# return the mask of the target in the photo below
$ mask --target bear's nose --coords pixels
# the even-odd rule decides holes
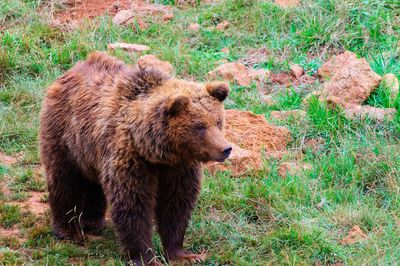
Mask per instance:
[[[232,147],[226,147],[223,151],[223,153],[226,159],[227,158],[228,158],[232,150]]]

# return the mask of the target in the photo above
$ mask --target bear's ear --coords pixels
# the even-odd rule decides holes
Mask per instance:
[[[206,88],[209,94],[213,97],[217,99],[222,102],[223,101],[224,101],[229,94],[230,89],[229,85],[225,82],[211,82],[206,85]]]
[[[184,95],[179,94],[174,96],[173,96],[170,100],[167,107],[167,113],[172,116],[179,114],[182,111],[187,110],[188,107],[190,103],[190,101],[189,97]]]

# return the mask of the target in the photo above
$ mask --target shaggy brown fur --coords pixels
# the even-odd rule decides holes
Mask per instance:
[[[223,103],[229,92],[228,84],[221,82],[211,83],[206,85],[170,78],[154,70],[132,68],[100,51],[88,56],[86,61],[78,64],[55,82],[47,91],[40,118],[40,151],[47,178],[53,226],[58,237],[69,239],[79,239],[81,230],[86,231],[102,227],[108,200],[111,207],[111,216],[122,246],[129,257],[135,263],[151,264],[154,257],[152,241],[152,220],[156,221],[166,256],[170,260],[199,260],[202,256],[191,254],[182,248],[184,235],[199,192],[202,172],[201,162],[213,160],[222,161],[229,156],[230,146],[223,137],[224,113]]]

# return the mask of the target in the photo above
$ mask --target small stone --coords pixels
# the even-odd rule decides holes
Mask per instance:
[[[297,64],[290,66],[290,74],[294,76],[295,78],[296,76],[296,79],[300,78],[304,73],[304,69],[298,64]]]
[[[276,104],[276,101],[271,98],[271,96],[267,96],[269,95],[265,96],[264,96],[262,100],[263,104],[267,105],[268,107],[272,106]]]
[[[123,25],[129,22],[129,20],[133,18],[135,15],[134,13],[128,10],[121,10],[116,14],[112,20],[113,24],[116,25]]]
[[[382,78],[383,85],[387,88],[388,88],[393,98],[399,93],[399,81],[397,77],[392,73],[386,73]]]
[[[170,13],[166,13],[168,14],[163,15],[162,19],[164,22],[168,22],[173,19],[174,15]]]
[[[138,28],[142,31],[147,29],[148,27],[148,26],[145,21],[141,20],[143,19],[137,16],[136,19],[136,21],[133,20],[134,23],[132,23],[134,28],[136,28],[136,24]]]
[[[230,52],[228,48],[227,47],[223,47],[225,48],[222,48],[220,52],[223,53],[229,54]]]
[[[318,68],[317,73],[322,79],[327,80],[331,78],[333,76],[334,70],[335,69],[333,63],[330,61],[327,62]]]
[[[225,58],[224,58],[222,59],[221,59],[215,62],[216,65],[226,64],[230,62]]]
[[[208,74],[209,76],[215,78],[219,76],[223,78],[228,81],[233,81],[239,85],[242,86],[250,86],[251,84],[251,77],[249,76],[246,68],[242,63],[238,62],[234,62],[230,63],[222,64],[212,71],[211,70]]]
[[[110,49],[115,49],[119,48],[125,51],[130,52],[142,52],[150,50],[150,47],[143,45],[138,44],[122,43],[111,43],[113,44],[109,44],[106,46]]]
[[[301,173],[307,170],[312,169],[312,165],[310,164],[300,164],[293,162],[283,162],[279,167],[279,168],[278,172],[279,176],[284,178],[288,175],[292,176],[298,174],[296,173]]]
[[[111,7],[113,10],[118,10],[119,9],[121,4],[119,3],[121,2],[117,1],[113,3]]]
[[[222,31],[226,30],[227,28],[230,24],[228,21],[224,21],[222,22],[218,24],[217,23],[216,29]]]
[[[227,162],[222,163],[212,162],[207,164],[207,168],[210,172],[214,174],[219,171],[223,172],[227,171],[231,171],[232,176],[236,177],[244,175],[249,172],[250,169],[256,171],[262,170],[263,166],[263,162],[260,157],[260,155],[252,151],[247,150],[243,149],[236,145],[232,143],[232,150],[231,154],[227,160]]]
[[[300,2],[300,0],[275,0],[275,2],[274,3],[279,6],[283,8],[293,8],[297,6]]]
[[[340,241],[340,244],[343,245],[351,245],[356,243],[364,239],[368,238],[368,236],[364,233],[362,231],[359,227],[360,226],[354,226],[349,232],[347,236]]]
[[[137,64],[142,68],[156,68],[165,73],[170,74],[174,69],[171,63],[167,61],[162,61],[158,59],[155,55],[143,55],[137,60]]]
[[[344,114],[347,118],[351,119],[353,118],[360,117],[363,119],[367,117],[370,118],[375,119],[379,121],[388,120],[393,120],[397,112],[398,111],[394,108],[380,108],[364,105],[355,105],[351,107],[347,106],[345,110],[344,109]]]
[[[322,198],[321,202],[317,204],[316,203],[316,208],[321,209],[324,205],[326,203],[326,199],[324,198]]]
[[[198,31],[200,27],[200,25],[196,23],[190,23],[189,28],[189,30],[194,31]]]
[[[268,72],[262,69],[252,69],[248,71],[248,74],[252,80],[257,80],[264,77],[268,76]]]

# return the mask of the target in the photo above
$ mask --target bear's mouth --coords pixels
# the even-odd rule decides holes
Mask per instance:
[[[219,158],[215,159],[217,162],[223,162],[227,159],[225,158]]]

